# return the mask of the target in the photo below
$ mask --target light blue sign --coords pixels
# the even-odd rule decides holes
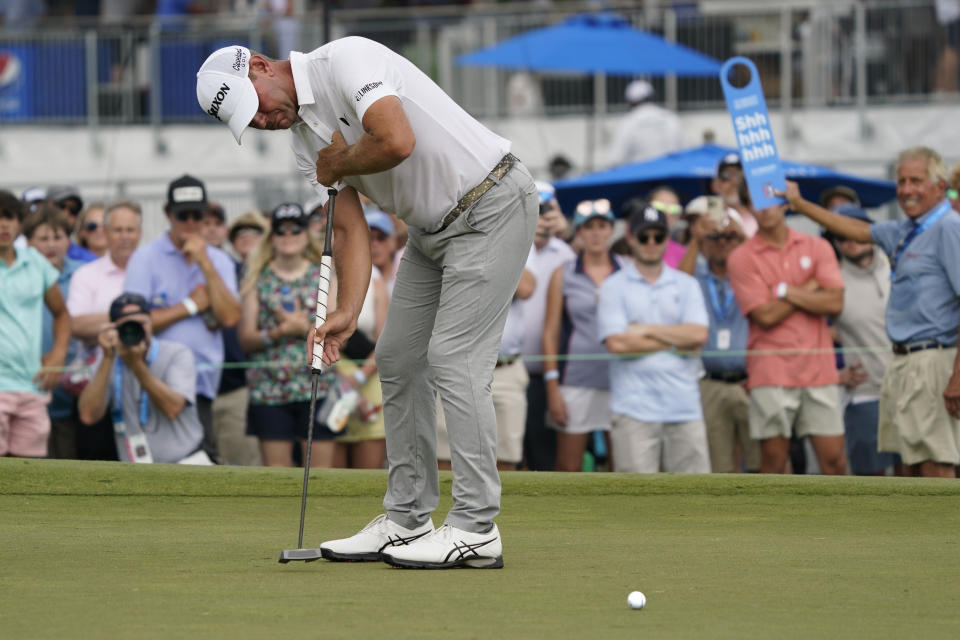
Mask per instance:
[[[785,203],[784,199],[774,195],[774,190],[785,191],[785,178],[778,154],[758,73],[752,61],[743,57],[735,57],[726,61],[720,70],[720,80],[736,136],[745,178],[753,204],[756,210]],[[739,64],[749,68],[750,80],[743,88],[732,86],[728,79],[730,71]]]

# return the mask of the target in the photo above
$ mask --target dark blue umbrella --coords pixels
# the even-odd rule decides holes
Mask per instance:
[[[713,75],[719,72],[721,65],[718,61],[685,46],[669,42],[658,36],[635,28],[622,16],[611,13],[575,15],[558,24],[525,32],[489,47],[459,57],[456,62],[461,65],[479,65],[547,72],[604,73],[610,75],[663,75],[671,73],[681,76]]]
[[[572,212],[578,202],[588,199],[608,198],[617,212],[625,201],[633,197],[643,196],[651,189],[662,184],[670,185],[683,197],[687,199],[710,193],[709,186],[721,157],[736,150],[711,144],[681,151],[648,161],[623,165],[565,180],[555,183],[556,194],[564,212]],[[894,199],[896,195],[896,187],[892,181],[866,178],[844,173],[822,166],[782,161],[787,179],[797,181],[804,197],[818,203],[820,193],[829,187],[843,185],[852,188],[858,195],[864,207],[878,207]]]

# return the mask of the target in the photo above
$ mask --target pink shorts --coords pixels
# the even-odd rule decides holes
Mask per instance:
[[[48,394],[42,395],[24,392],[0,392],[0,456],[6,456],[43,458],[47,456],[47,443],[51,426],[47,408],[50,398]]]

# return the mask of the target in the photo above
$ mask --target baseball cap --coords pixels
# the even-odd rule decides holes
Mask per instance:
[[[306,227],[308,222],[308,217],[299,203],[295,203],[289,202],[281,204],[274,208],[271,214],[271,229],[275,232],[279,229],[280,225],[287,222],[291,222],[295,223],[301,227]]]
[[[603,218],[613,223],[614,219],[609,199],[603,199],[582,201],[577,205],[573,222],[574,229],[578,229],[589,220],[595,218]]]
[[[185,173],[183,176],[170,183],[168,187],[168,195],[166,208],[169,213],[176,213],[180,211],[199,211],[206,212],[208,207],[205,186],[201,181]]]
[[[393,222],[390,216],[381,210],[370,210],[365,215],[366,222],[371,229],[378,229],[389,236],[394,234],[395,230]]]
[[[72,198],[77,201],[81,210],[83,207],[83,201],[80,195],[79,190],[76,186],[63,184],[51,185],[47,190],[47,197],[53,202],[58,205],[65,200]]]
[[[653,228],[657,228],[666,231],[668,228],[667,215],[663,212],[656,209],[650,205],[644,200],[638,198],[628,201],[624,208],[624,213],[627,215],[630,232],[634,234]]]
[[[197,97],[199,105],[204,112],[226,123],[239,145],[243,133],[259,109],[259,99],[253,85],[248,76],[250,52],[246,47],[234,45],[219,49],[210,55],[197,72]]]
[[[860,200],[858,194],[852,188],[842,185],[835,186],[825,190],[821,193],[819,198],[821,206],[826,206],[830,199],[836,196],[841,196],[847,199],[852,203],[856,205],[860,205]]]
[[[220,204],[216,203],[209,203],[206,213],[215,217],[219,219],[220,223],[225,223],[226,219],[225,212],[223,208]]]
[[[139,313],[149,314],[150,307],[146,299],[141,295],[134,293],[123,293],[115,299],[114,299],[109,308],[109,317],[111,322],[116,322],[118,319]],[[135,304],[139,309],[136,311],[124,312],[124,307]]]
[[[734,166],[742,169],[742,163],[739,154],[734,151],[723,156],[719,162],[717,167],[716,174],[719,175],[725,168]]]
[[[35,186],[29,188],[24,191],[21,198],[24,203],[31,204],[31,203],[44,201],[47,197],[47,188],[39,186]]]
[[[648,99],[653,96],[655,92],[653,87],[647,80],[635,80],[628,84],[625,90],[625,98],[627,102],[634,104]]]

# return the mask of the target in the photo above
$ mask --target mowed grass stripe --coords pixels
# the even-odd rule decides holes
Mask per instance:
[[[235,467],[194,467],[175,465],[136,465],[105,462],[7,459],[0,459],[0,495],[259,497],[287,497],[299,495],[302,487],[302,470]],[[914,478],[728,475],[700,475],[583,473],[579,474],[507,472],[501,474],[504,496],[605,496],[698,495],[717,496],[740,495],[882,496],[960,496],[960,482]],[[383,496],[387,474],[381,471],[315,469],[310,472],[310,496],[350,497]],[[440,474],[441,494],[449,493],[451,482],[450,472]]]

